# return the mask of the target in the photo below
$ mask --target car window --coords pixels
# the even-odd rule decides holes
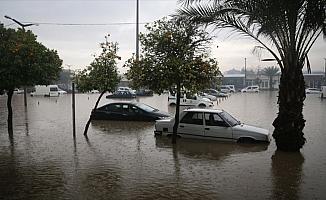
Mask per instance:
[[[106,105],[105,110],[112,112],[120,112],[121,110],[121,104],[111,104],[107,106]]]
[[[127,104],[122,104],[122,111],[126,113],[127,112],[129,112],[129,105]]]
[[[187,114],[181,119],[180,123],[193,124],[199,125],[203,125],[203,113],[199,112],[187,112]]]
[[[56,87],[50,87],[50,91],[58,91],[58,88]]]
[[[139,113],[139,109],[135,106],[131,106],[130,104],[129,108],[129,112],[134,113]]]
[[[145,110],[147,112],[154,112],[158,110],[150,106],[145,104],[140,103],[136,105],[141,109]]]
[[[218,114],[210,113],[205,113],[205,124],[208,126],[225,126],[225,122],[224,121]]]
[[[236,125],[241,123],[228,113],[223,111],[224,112],[219,113],[222,118],[231,126],[235,126]]]

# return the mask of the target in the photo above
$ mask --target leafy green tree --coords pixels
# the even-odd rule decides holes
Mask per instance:
[[[194,92],[210,85],[210,81],[215,79],[215,77],[221,74],[218,68],[217,63],[214,59],[208,58],[208,52],[211,39],[206,32],[193,25],[189,25],[189,23],[180,19],[174,18],[170,20],[164,18],[146,26],[147,32],[140,35],[140,40],[142,47],[141,57],[139,61],[134,57],[130,59],[126,62],[125,66],[130,68],[127,73],[127,77],[131,80],[134,88],[147,87],[160,95],[165,90],[176,87],[177,101],[175,117],[175,122],[173,130],[173,138],[172,142],[176,143],[176,136],[179,120],[181,88]]]
[[[278,75],[279,72],[279,68],[274,66],[269,66],[271,67],[267,67],[263,69],[262,74],[269,77],[269,89],[272,90],[273,88],[273,77]]]
[[[185,8],[179,11],[179,14],[197,23],[199,22],[206,25],[212,25],[216,28],[228,28],[232,30],[232,33],[238,33],[253,39],[270,53],[276,60],[281,70],[281,76],[278,99],[279,111],[277,118],[274,120],[273,125],[275,127],[273,135],[278,149],[286,151],[300,151],[306,140],[304,137],[303,129],[305,125],[305,121],[302,114],[305,97],[305,85],[302,70],[308,57],[308,53],[318,37],[322,35],[326,36],[326,25],[325,0],[218,0],[180,0],[185,3]]]
[[[113,92],[120,80],[117,70],[117,58],[118,60],[122,59],[117,55],[118,46],[117,48],[118,43],[110,42],[108,41],[109,35],[105,37],[106,41],[100,44],[102,51],[99,56],[95,57],[92,63],[85,69],[78,73],[75,77],[79,91],[84,92],[94,89],[101,91],[100,95],[95,103],[94,110],[97,109],[99,103],[104,93],[109,92]],[[84,135],[86,135],[91,121],[91,116],[85,126]]]
[[[12,109],[11,102],[14,89],[24,86],[32,86],[38,84],[49,84],[53,81],[56,80],[61,70],[62,61],[55,50],[50,50],[36,40],[36,36],[30,31],[26,31],[22,29],[15,30],[13,29],[6,29],[1,23],[0,25],[0,91],[6,91],[8,96],[7,100],[8,116],[8,130],[9,134],[13,134],[12,117]]]

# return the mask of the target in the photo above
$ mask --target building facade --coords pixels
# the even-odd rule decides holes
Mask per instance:
[[[222,78],[222,85],[234,85],[237,91],[248,86],[257,85],[259,86],[261,90],[270,90],[268,89],[276,90],[279,88],[280,80],[280,74],[277,75],[272,77],[271,86],[270,88],[270,81],[268,76],[261,74],[245,74],[233,74],[225,74]],[[316,88],[320,89],[325,79],[325,74],[321,73],[317,73],[315,74],[304,74],[303,73],[305,82],[306,88]]]

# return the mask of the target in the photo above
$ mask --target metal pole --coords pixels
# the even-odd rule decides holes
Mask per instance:
[[[73,138],[77,137],[76,136],[76,132],[75,117],[75,84],[73,81],[72,86],[72,114],[73,130]]]
[[[325,63],[324,66],[324,74],[325,72],[324,77],[324,84],[326,87],[326,58],[324,58]]]
[[[139,58],[139,0],[137,0],[136,3],[136,59],[138,62]]]
[[[246,87],[246,57],[245,59],[244,72],[245,73],[244,82],[244,87]]]

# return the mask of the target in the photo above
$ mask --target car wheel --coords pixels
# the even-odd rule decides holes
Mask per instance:
[[[249,144],[247,143],[251,144],[249,143],[254,143],[257,141],[252,138],[244,137],[243,138],[239,138],[237,142],[240,143],[244,143]]]
[[[199,107],[204,108],[207,106],[204,104],[199,104]]]
[[[172,106],[176,106],[176,104],[175,103],[171,103],[168,105]]]

